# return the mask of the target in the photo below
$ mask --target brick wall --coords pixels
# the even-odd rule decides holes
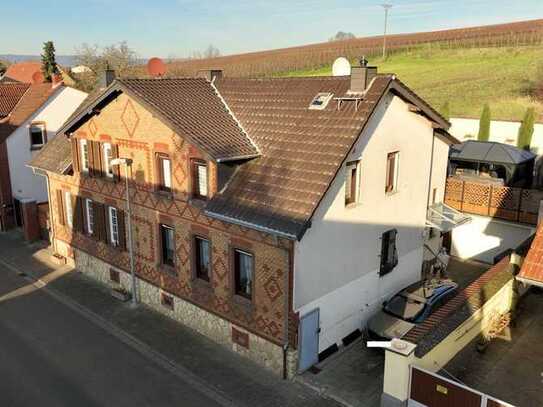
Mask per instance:
[[[283,345],[285,331],[285,303],[291,290],[286,285],[290,270],[290,242],[249,229],[211,219],[203,214],[200,203],[191,201],[190,159],[195,158],[205,159],[206,155],[174,133],[137,103],[125,95],[121,95],[75,132],[75,137],[96,141],[106,141],[118,145],[119,156],[133,158],[133,175],[130,189],[133,206],[132,221],[137,275],[143,281],[241,328],[276,345]],[[56,191],[61,190],[121,209],[125,208],[124,181],[118,182],[84,176],[63,176],[51,174],[51,203],[55,238],[122,270],[129,271],[128,254],[82,233],[77,233],[59,223]],[[250,305],[238,301],[232,292],[231,249],[240,246],[251,249],[255,260],[254,299]],[[211,280],[208,285],[192,277],[191,244],[194,234],[205,234],[211,244]],[[163,271],[160,266],[158,226],[162,222],[174,226],[176,250],[175,274]],[[155,163],[155,153],[166,151],[172,158],[173,195],[167,196],[156,192],[157,173]],[[295,346],[297,326],[295,315],[290,317],[290,342]],[[213,162],[208,162],[210,174],[210,190],[217,189]]]

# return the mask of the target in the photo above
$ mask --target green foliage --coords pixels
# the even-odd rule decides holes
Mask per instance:
[[[42,67],[42,71],[45,81],[51,82],[54,75],[59,73],[58,67],[55,58],[55,49],[54,45],[52,41],[46,41],[43,46],[43,54],[41,55]]]
[[[5,62],[7,61],[0,60],[0,76],[4,74],[6,71],[9,64],[9,63]]]
[[[534,124],[536,116],[534,108],[528,108],[523,119],[519,128],[517,142],[517,147],[522,148],[520,149],[530,150],[530,147],[534,130]]]
[[[490,136],[490,130],[491,114],[489,105],[485,103],[481,116],[479,126],[479,130],[477,138],[480,141],[488,141]]]
[[[449,101],[446,101],[444,105],[441,107],[440,112],[443,117],[448,120],[450,120],[450,106]]]

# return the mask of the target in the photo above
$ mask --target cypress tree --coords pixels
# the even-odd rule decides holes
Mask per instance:
[[[526,150],[530,150],[530,147],[534,130],[535,114],[535,110],[533,107],[527,109],[525,113],[524,117],[519,128],[517,142],[517,147]]]
[[[490,130],[491,114],[489,105],[485,103],[481,116],[479,126],[479,130],[477,138],[480,141],[488,141],[490,136]]]
[[[441,109],[441,113],[443,117],[449,121],[450,119],[450,106],[449,101],[446,101],[442,107]]]
[[[53,76],[59,72],[55,58],[55,49],[54,45],[52,41],[48,41],[44,43],[43,50],[44,53],[41,56],[42,64],[42,68],[41,68],[45,81],[50,82],[52,81]]]

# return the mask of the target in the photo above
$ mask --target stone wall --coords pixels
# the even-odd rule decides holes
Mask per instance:
[[[140,302],[196,331],[205,336],[237,353],[242,355],[267,368],[278,375],[283,375],[283,351],[281,346],[277,345],[246,330],[197,306],[173,295],[173,310],[161,304],[161,297],[162,289],[138,278],[137,283],[138,290],[137,297]],[[113,287],[118,287],[119,285],[110,281],[110,270],[112,266],[103,261],[80,250],[75,249],[75,257],[78,270],[103,284]],[[287,368],[289,377],[293,377],[297,368],[297,350],[290,350],[287,355]],[[126,290],[131,292],[131,282],[130,275],[119,269],[115,269],[120,272],[120,286]],[[246,347],[234,342],[232,335],[233,329],[247,335],[248,339]]]

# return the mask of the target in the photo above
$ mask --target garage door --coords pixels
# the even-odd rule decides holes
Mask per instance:
[[[412,366],[411,369],[410,394],[408,405],[410,407],[456,407],[460,406],[465,407],[515,407],[513,406],[446,378],[418,367]]]

